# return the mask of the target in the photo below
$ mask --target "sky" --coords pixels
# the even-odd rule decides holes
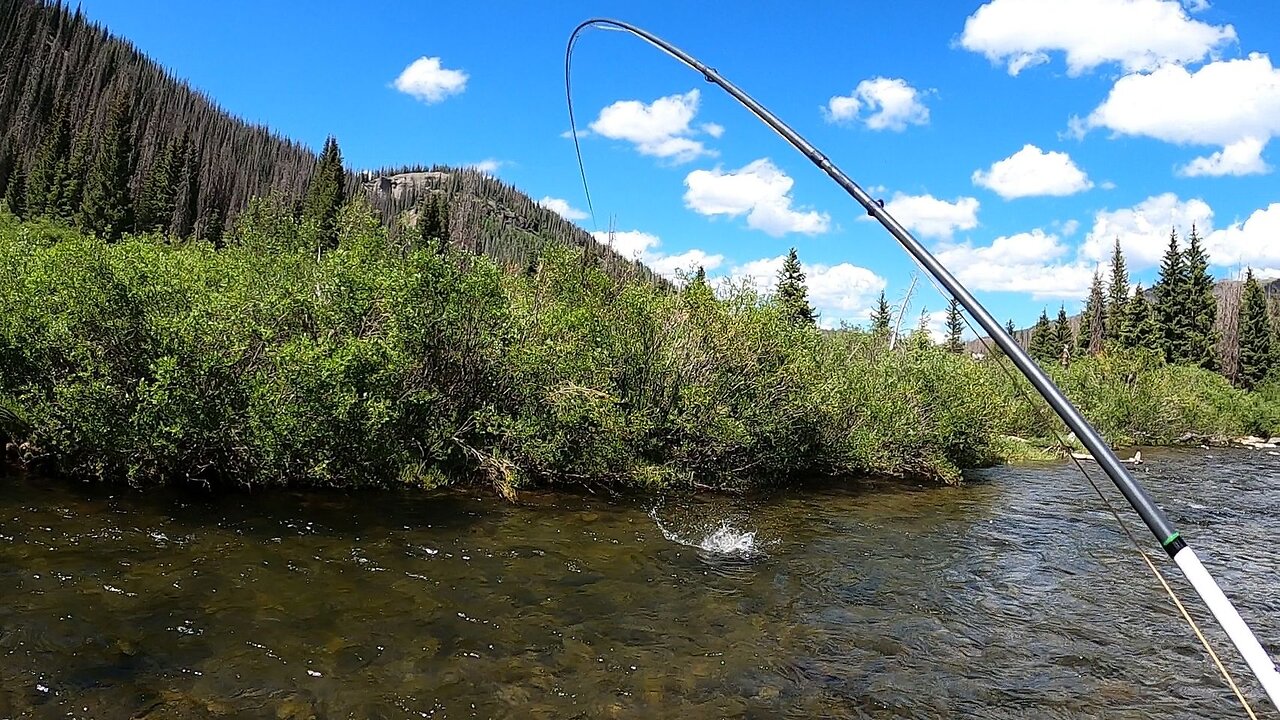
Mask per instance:
[[[864,324],[881,290],[911,326],[922,316],[938,331],[946,303],[923,275],[907,302],[916,268],[896,242],[826,176],[711,83],[631,35],[587,30],[573,51],[573,99],[594,214],[589,213],[572,141],[565,98],[564,51],[571,31],[586,18],[611,17],[639,25],[703,60],[776,113],[878,199],[998,317],[1028,327],[1043,310],[1077,312],[1096,270],[1105,273],[1117,238],[1124,249],[1133,281],[1150,286],[1172,229],[1183,239],[1195,224],[1217,276],[1238,278],[1248,266],[1263,276],[1280,277],[1280,147],[1280,41],[1280,4],[1251,0],[1037,0],[853,2],[576,2],[398,3],[264,2],[173,3],[168,0],[82,0],[83,10],[231,112],[319,150],[328,134],[336,135],[349,168],[359,169],[434,163],[482,168],[600,236],[669,276],[700,266],[722,282],[751,282],[768,292],[788,248],[797,248],[822,325]]]

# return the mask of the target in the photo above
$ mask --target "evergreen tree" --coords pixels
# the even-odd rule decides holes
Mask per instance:
[[[73,222],[77,217],[83,202],[85,182],[93,161],[93,145],[92,124],[86,121],[77,134],[67,161],[65,172],[61,176],[61,181],[56,198],[47,209],[48,213],[67,222]]]
[[[442,253],[448,249],[449,243],[449,224],[447,200],[433,193],[424,202],[419,214],[419,230],[420,238],[424,247],[432,248]]]
[[[878,337],[884,338],[888,338],[891,331],[891,326],[892,320],[890,308],[886,298],[885,292],[882,290],[879,296],[876,306],[871,315],[871,332]]]
[[[1155,289],[1155,301],[1153,312],[1160,335],[1160,347],[1167,361],[1173,363],[1185,363],[1189,357],[1187,339],[1190,330],[1188,314],[1188,275],[1184,254],[1178,250],[1176,231],[1171,231],[1169,245],[1163,257]]]
[[[341,153],[336,140],[333,136],[329,136],[317,162],[303,202],[302,220],[316,227],[317,241],[322,248],[331,248],[336,247],[338,239],[337,217],[345,199],[344,190],[345,176]]]
[[[1045,365],[1057,359],[1058,355],[1054,348],[1056,335],[1048,317],[1046,309],[1042,309],[1041,315],[1032,329],[1029,345],[1029,353],[1040,365]]]
[[[1239,366],[1238,383],[1248,389],[1254,388],[1266,378],[1274,365],[1273,329],[1270,321],[1265,293],[1249,268],[1246,274],[1244,290],[1239,312]]]
[[[27,218],[26,188],[27,184],[25,171],[20,165],[14,172],[10,180],[7,190],[6,202],[11,213],[20,218]]]
[[[1060,305],[1059,311],[1054,322],[1052,330],[1053,354],[1053,359],[1060,359],[1071,355],[1073,344],[1073,335],[1064,305]]]
[[[1127,268],[1118,237],[1115,241],[1112,259],[1105,314],[1105,339],[1114,341],[1118,340],[1124,331],[1123,324],[1126,316],[1129,296],[1129,280]]]
[[[1187,294],[1186,298],[1188,330],[1186,340],[1186,362],[1210,370],[1218,370],[1218,334],[1216,329],[1217,303],[1213,290],[1215,283],[1208,271],[1208,257],[1202,246],[1194,224],[1188,237],[1187,248],[1184,255],[1187,272]]]
[[[1151,306],[1147,301],[1140,283],[1127,303],[1119,341],[1122,346],[1128,348],[1146,348],[1163,352],[1162,339],[1159,326],[1154,316]]]
[[[186,138],[176,138],[167,145],[164,151],[160,153],[146,178],[137,202],[137,212],[136,227],[138,232],[167,232],[172,224],[181,177],[187,149],[181,145]]]
[[[1100,273],[1095,272],[1086,305],[1082,313],[1080,329],[1076,343],[1076,352],[1077,356],[1096,355],[1102,351],[1104,340],[1107,334],[1105,308],[1106,302]]]
[[[699,286],[703,286],[707,285],[707,277],[705,267],[700,264],[696,268],[692,281],[692,283]]]
[[[55,215],[61,186],[66,172],[71,140],[70,126],[65,109],[60,107],[51,124],[33,165],[28,175],[26,188],[27,212],[29,216]]]
[[[805,274],[802,270],[795,247],[792,247],[778,273],[775,298],[786,316],[795,323],[816,324],[816,315],[808,300]]]
[[[960,304],[957,299],[952,298],[949,303],[946,316],[946,349],[950,352],[961,355],[964,351],[963,335],[964,327]]]
[[[175,197],[173,218],[169,231],[174,236],[185,238],[190,237],[194,233],[199,215],[199,202],[201,194],[201,175],[202,157],[198,146],[190,140],[189,134],[185,133],[179,144],[187,149],[182,161],[182,169],[178,172],[179,184]]]
[[[133,202],[130,190],[134,154],[132,128],[132,97],[125,91],[119,91],[114,98],[108,116],[106,129],[101,139],[93,169],[88,179],[79,221],[83,227],[109,240],[115,240],[133,226]]]

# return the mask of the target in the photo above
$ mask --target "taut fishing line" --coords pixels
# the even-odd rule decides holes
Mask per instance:
[[[1274,703],[1280,704],[1280,679],[1273,662],[1208,573],[1145,490],[1122,468],[1109,447],[1052,382],[985,309],[912,235],[883,209],[883,203],[873,199],[818,150],[760,104],[703,63],[646,31],[616,20],[594,19],[581,23],[572,33],[566,48],[565,71],[566,99],[577,161],[591,217],[596,222],[576,124],[571,87],[572,54],[578,39],[584,29],[593,28],[626,32],[636,36],[703,75],[706,80],[719,86],[836,181],[902,244],[915,264],[925,271],[938,294],[952,297],[983,325],[987,335],[978,332],[964,314],[963,321],[1037,414],[1044,412],[1000,358],[995,357],[987,340],[995,341],[1085,445],[1190,580],[1238,649]],[[1209,655],[1251,720],[1257,716],[1203,633],[1113,505],[1074,454],[1073,461],[1162,586]],[[1069,448],[1053,422],[1046,424],[1062,448]],[[940,280],[948,289],[939,287]]]

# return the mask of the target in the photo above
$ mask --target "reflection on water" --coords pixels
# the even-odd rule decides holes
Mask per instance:
[[[769,497],[613,500],[557,494],[525,494],[518,506],[461,494],[374,494],[146,495],[8,477],[0,484],[0,717],[177,717],[656,718],[782,717],[1185,718],[1236,716],[1234,701],[1087,485],[1064,464],[978,472],[966,487],[926,489],[888,484],[863,489],[829,488]],[[1163,451],[1137,470],[1239,602],[1266,646],[1280,647],[1280,558],[1271,539],[1280,533],[1280,461],[1248,452]],[[1250,697],[1266,702],[1251,680],[1244,681]],[[1227,651],[1238,680],[1248,673]]]

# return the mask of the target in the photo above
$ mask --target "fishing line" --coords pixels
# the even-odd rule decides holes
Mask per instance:
[[[974,333],[987,354],[1006,375],[1033,412],[1038,415],[1038,419],[1047,426],[1061,448],[1066,451],[1081,475],[1086,479],[1133,547],[1163,588],[1174,605],[1209,655],[1221,676],[1235,695],[1250,720],[1257,720],[1256,714],[1207,638],[1166,579],[1136,538],[1111,501],[1103,492],[1079,459],[1072,452],[1064,437],[1059,433],[1051,418],[1046,417],[1044,408],[1032,399],[1023,385],[1011,372],[1001,357],[993,354],[987,338],[976,331],[965,315],[961,313],[961,318],[970,332]],[[930,278],[931,283],[939,294],[946,298],[946,293]]]
[[[572,122],[572,98],[569,89],[572,52],[579,34],[585,29],[595,27],[629,32],[693,69],[725,91],[826,173],[899,241],[917,265],[926,270],[935,289],[957,301],[984,329],[1080,440],[1140,516],[1209,607],[1213,615],[1240,652],[1272,701],[1280,707],[1280,678],[1273,661],[1194,553],[1147,491],[1123,467],[1106,442],[1044,372],[961,283],[876,200],[840,170],[825,155],[758,102],[702,62],[651,33],[617,20],[594,19],[583,22],[574,30],[566,49],[566,93]],[[1100,489],[1074,455],[1073,461],[1163,585],[1252,719],[1256,717],[1221,661],[1173,591]],[[575,146],[585,191],[587,179],[574,125]],[[963,321],[991,354],[986,340],[962,314]],[[1022,385],[1010,378],[1033,407],[1039,409]],[[1063,447],[1067,446],[1052,422],[1048,426]],[[938,286],[939,281],[947,286],[945,294]],[[997,362],[1007,374],[1009,369]]]

